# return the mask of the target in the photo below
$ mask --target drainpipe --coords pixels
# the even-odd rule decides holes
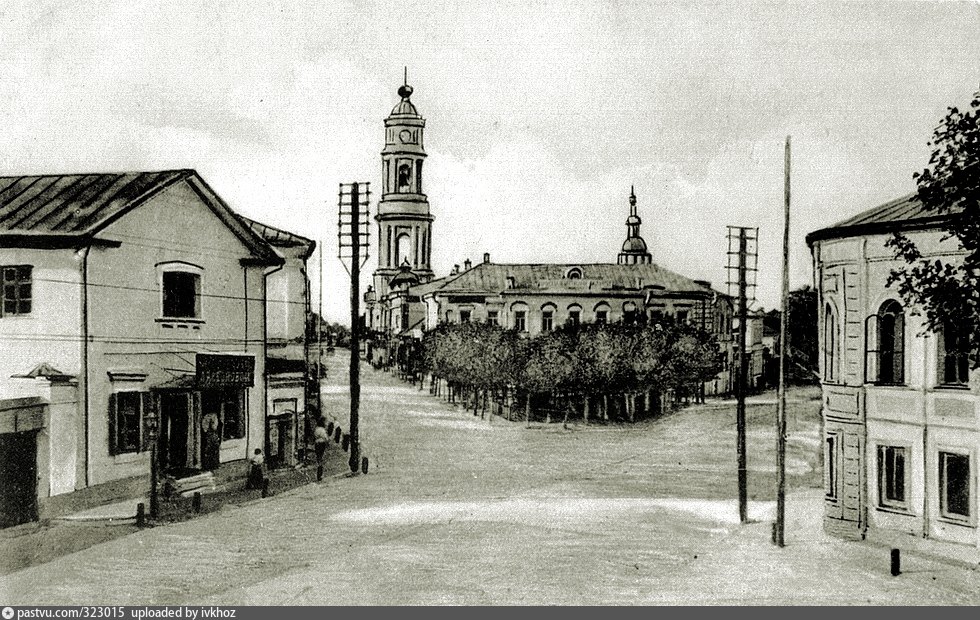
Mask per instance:
[[[88,305],[88,259],[91,246],[86,246],[81,249],[81,264],[80,268],[81,288],[80,310],[81,314],[81,366],[82,388],[81,393],[84,430],[83,435],[84,471],[84,484],[87,488],[91,483],[90,433],[89,390],[89,328]]]
[[[929,496],[930,492],[929,475],[928,442],[928,423],[927,400],[928,392],[927,383],[929,374],[928,359],[928,351],[933,350],[930,346],[932,338],[931,332],[925,332],[923,342],[924,347],[921,395],[922,399],[921,409],[922,413],[922,453],[923,475],[923,509],[922,532],[923,538],[929,538],[930,518],[930,507]]]
[[[270,381],[266,366],[267,361],[268,339],[268,277],[283,269],[284,264],[267,270],[263,272],[262,288],[262,312],[263,324],[262,347],[263,381],[264,388],[263,401],[263,451],[267,447],[264,442],[267,434],[269,395]],[[305,400],[305,381],[304,383],[304,402]],[[297,429],[293,428],[294,434]]]

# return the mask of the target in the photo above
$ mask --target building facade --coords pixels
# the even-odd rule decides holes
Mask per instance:
[[[267,372],[268,287],[277,287],[273,274],[289,271],[287,259],[243,218],[237,215],[192,169],[157,172],[13,177],[0,177],[0,264],[4,274],[0,337],[5,347],[0,359],[0,399],[9,404],[1,429],[19,436],[12,440],[35,457],[34,492],[40,507],[52,496],[149,474],[151,441],[155,441],[161,470],[177,477],[246,458],[255,448],[266,448]]]
[[[950,323],[937,333],[927,330],[916,308],[908,307],[886,282],[892,270],[905,265],[885,243],[896,230],[913,239],[925,257],[954,262],[964,253],[955,240],[945,239],[938,225],[942,220],[925,211],[913,195],[871,209],[839,224],[811,233],[807,238],[813,258],[815,286],[819,292],[826,493],[823,520],[828,530],[851,538],[905,534],[980,548],[977,525],[978,499],[977,458],[980,447],[980,381],[968,362],[967,331]]]

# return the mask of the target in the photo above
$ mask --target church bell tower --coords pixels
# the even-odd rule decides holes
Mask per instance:
[[[385,120],[385,146],[381,153],[382,161],[382,196],[377,206],[378,240],[378,267],[374,273],[374,291],[379,300],[389,293],[389,281],[406,265],[411,268],[411,272],[423,283],[432,279],[433,275],[430,264],[431,248],[431,225],[433,220],[423,186],[423,163],[426,157],[423,139],[425,121],[410,100],[413,90],[407,83],[407,74],[405,82],[397,91],[401,99]]]

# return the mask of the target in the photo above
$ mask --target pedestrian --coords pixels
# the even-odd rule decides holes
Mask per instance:
[[[327,447],[329,439],[328,433],[325,427],[325,420],[322,416],[318,419],[314,434],[314,443],[317,466],[317,481],[322,480],[323,468],[323,457]]]
[[[260,448],[255,448],[253,456],[249,458],[250,465],[249,472],[246,484],[246,489],[262,489],[264,482],[264,475],[263,471],[264,457]]]

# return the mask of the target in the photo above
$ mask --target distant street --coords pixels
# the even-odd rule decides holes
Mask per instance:
[[[888,575],[887,549],[825,537],[820,530],[821,499],[817,410],[820,404],[801,391],[792,407],[789,465],[791,487],[786,549],[769,545],[774,439],[769,422],[773,406],[750,408],[749,455],[753,525],[737,525],[733,407],[711,403],[633,427],[577,424],[565,431],[560,423],[527,429],[523,423],[483,420],[384,374],[364,367],[362,450],[371,460],[368,476],[334,479],[178,524],[142,531],[0,578],[0,604],[442,604],[875,603],[879,604],[980,603],[980,577],[976,572],[907,556],[901,577]],[[331,372],[324,396],[347,432],[346,351],[327,358]]]

